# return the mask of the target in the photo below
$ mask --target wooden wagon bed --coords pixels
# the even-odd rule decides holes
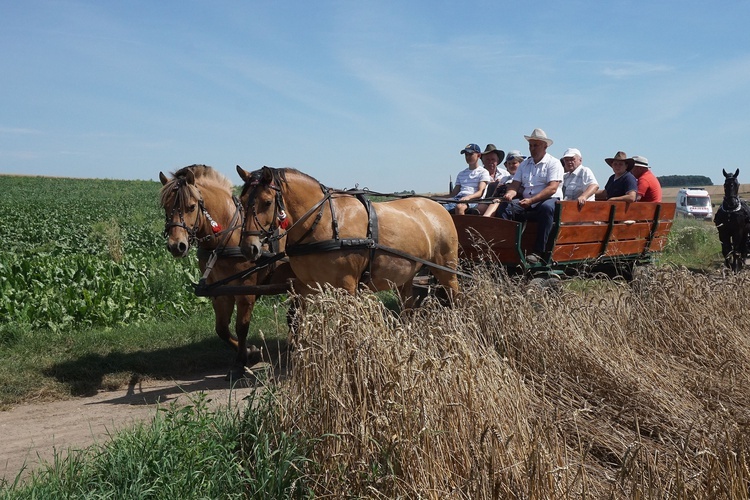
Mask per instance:
[[[536,235],[536,222],[523,223],[473,215],[454,215],[453,220],[458,231],[461,258],[473,261],[495,261],[507,267],[523,270],[539,268],[562,271],[570,267],[613,265],[630,270],[634,264],[650,262],[653,253],[661,251],[665,246],[675,213],[676,203],[614,202],[600,201],[588,202],[580,208],[576,201],[557,201],[555,210],[553,226],[544,258],[548,264],[533,266],[526,261],[526,254],[531,253]]]

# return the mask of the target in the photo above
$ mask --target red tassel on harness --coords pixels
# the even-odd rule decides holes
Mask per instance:
[[[278,216],[279,226],[280,229],[285,230],[290,226],[290,223],[286,213],[282,210],[281,210]]]
[[[211,225],[212,232],[215,234],[219,233],[222,229],[220,225],[216,222],[212,220],[210,223]]]

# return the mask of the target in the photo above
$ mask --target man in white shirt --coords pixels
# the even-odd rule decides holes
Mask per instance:
[[[565,152],[561,159],[565,173],[564,175],[562,191],[564,200],[576,200],[579,206],[583,205],[588,201],[594,201],[596,193],[599,187],[596,179],[591,169],[582,165],[582,157],[580,151],[575,148],[569,148]]]
[[[542,262],[547,251],[547,240],[552,227],[556,201],[562,199],[562,183],[564,172],[561,162],[546,152],[548,147],[553,144],[544,131],[537,128],[528,136],[524,136],[529,144],[530,156],[520,164],[503,198],[504,202],[497,207],[497,216],[509,220],[537,222],[537,236],[532,253],[526,256],[527,262],[533,265]],[[522,200],[513,200],[519,189],[523,189]],[[488,217],[489,209],[483,214]]]
[[[487,186],[490,181],[490,175],[488,171],[478,163],[481,157],[481,150],[478,145],[473,143],[468,145],[459,153],[464,155],[468,167],[460,172],[457,176],[454,187],[449,196],[455,200],[465,202],[463,203],[449,203],[444,205],[446,209],[458,215],[463,215],[467,209],[476,209],[478,203],[465,203],[482,197]]]

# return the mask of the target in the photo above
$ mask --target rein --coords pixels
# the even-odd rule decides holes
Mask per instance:
[[[268,186],[276,191],[273,222],[266,228],[261,225],[255,209],[255,191],[260,184],[258,179],[248,184],[253,189],[248,195],[246,214],[251,214],[259,230],[250,232],[243,227],[242,236],[257,236],[261,238],[261,243],[270,243],[285,237],[298,224],[308,219],[316,210],[320,209],[313,224],[295,243],[287,244],[285,254],[291,257],[332,251],[365,249],[369,250],[368,269],[359,280],[366,281],[371,279],[371,268],[377,249],[436,269],[450,272],[468,279],[473,277],[455,269],[443,266],[385,245],[378,244],[378,229],[377,216],[367,195],[376,193],[365,190],[350,190],[344,191],[331,189],[319,184],[324,196],[298,219],[285,229],[275,222],[284,220],[286,215],[281,191],[275,181]],[[332,198],[334,194],[343,194],[349,196],[354,196],[362,202],[368,214],[368,223],[367,236],[363,238],[339,238],[338,224]],[[333,239],[299,244],[314,231],[323,216],[323,204],[328,201],[332,219]],[[284,231],[273,234],[277,226]]]

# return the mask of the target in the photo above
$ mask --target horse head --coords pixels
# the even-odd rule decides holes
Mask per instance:
[[[289,219],[285,212],[281,186],[286,182],[284,170],[274,169],[265,166],[259,170],[247,172],[238,165],[237,171],[244,183],[240,199],[245,212],[240,248],[247,259],[254,262],[261,256],[263,245],[268,242],[278,228],[285,229],[289,226]]]
[[[739,169],[736,170],[734,174],[728,173],[722,168],[723,175],[725,176],[724,189],[724,199],[722,205],[723,208],[728,211],[733,211],[738,209],[740,205],[740,201],[738,195],[740,184],[738,179]]]
[[[183,257],[187,255],[191,244],[206,242],[215,238],[222,230],[221,222],[217,221],[225,218],[227,203],[231,203],[231,183],[215,170],[203,165],[193,165],[183,168],[172,174],[171,180],[160,171],[159,178],[163,186],[160,192],[160,201],[165,213],[165,224],[164,233],[167,239],[168,250],[176,257]],[[213,209],[213,218],[207,207],[199,182],[211,178],[221,189],[221,198]]]

